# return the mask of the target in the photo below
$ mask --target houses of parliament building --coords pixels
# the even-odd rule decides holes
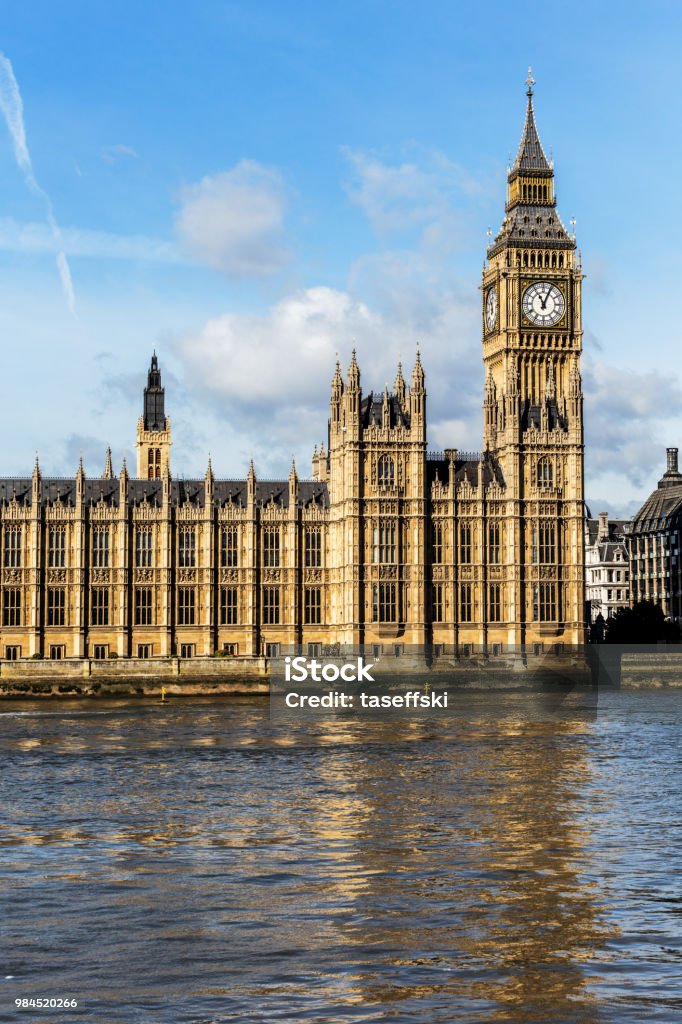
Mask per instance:
[[[124,466],[114,475],[109,452],[102,477],[86,476],[81,462],[74,479],[43,478],[37,459],[31,477],[0,480],[1,658],[91,658],[277,654],[295,645],[315,655],[328,645],[370,646],[398,654],[414,645],[459,656],[518,647],[581,644],[584,637],[583,432],[581,376],[581,270],[574,236],[567,232],[556,210],[553,166],[547,159],[536,131],[530,75],[525,123],[517,156],[508,173],[507,201],[501,227],[487,249],[481,288],[482,351],[485,370],[482,452],[429,451],[427,445],[427,383],[419,354],[406,380],[399,365],[392,392],[364,391],[355,351],[346,374],[337,363],[332,379],[327,444],[312,456],[312,479],[300,480],[293,465],[286,480],[260,480],[252,463],[245,480],[215,480],[210,461],[202,480],[175,480],[171,463],[171,429],[158,360],[153,355],[138,426],[136,476]]]

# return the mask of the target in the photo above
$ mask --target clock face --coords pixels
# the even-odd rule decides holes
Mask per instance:
[[[485,307],[485,315],[486,325],[489,332],[493,331],[495,327],[497,318],[497,298],[496,289],[493,285],[487,292]]]
[[[528,287],[523,295],[522,303],[523,313],[530,322],[539,326],[552,326],[559,322],[565,311],[565,298],[558,287],[548,282],[537,282]]]

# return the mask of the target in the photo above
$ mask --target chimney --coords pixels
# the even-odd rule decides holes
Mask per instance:
[[[678,473],[678,448],[675,447],[666,449],[667,455],[667,473]]]
[[[609,537],[609,533],[608,512],[600,512],[598,515],[599,528],[598,529],[598,542],[608,541]]]

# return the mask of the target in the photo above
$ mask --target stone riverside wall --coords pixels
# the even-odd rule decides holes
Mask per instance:
[[[184,659],[168,658],[118,660],[114,659],[101,660],[86,659],[0,661],[0,697],[79,696],[133,696],[160,695],[162,685],[169,695],[268,694],[269,688],[267,662],[265,658],[198,658]]]
[[[621,659],[620,685],[624,688],[682,688],[682,652],[669,654],[653,653],[644,654],[624,653]]]

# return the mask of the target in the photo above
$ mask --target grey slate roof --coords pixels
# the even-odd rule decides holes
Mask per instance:
[[[510,180],[518,174],[532,174],[536,176],[548,177],[552,175],[552,169],[544,153],[535,124],[532,94],[529,89],[525,124],[515,162],[510,175]]]
[[[575,248],[575,242],[566,230],[555,207],[544,205],[533,205],[520,203],[508,211],[503,219],[501,227],[488,252],[492,254],[501,243],[513,243],[543,248]]]
[[[609,520],[608,524],[609,528],[609,542],[616,543],[623,543],[626,529],[630,526],[630,520]],[[599,519],[587,519],[587,526],[588,536],[587,541],[590,546],[596,544],[599,533]]]
[[[481,464],[483,468],[483,481],[486,486],[493,482],[495,482],[504,487],[504,479],[498,463],[491,456],[486,456],[483,460],[477,459],[457,459],[454,463],[455,485],[467,480],[472,487],[478,487]],[[429,487],[437,478],[442,484],[450,485],[450,461],[446,458],[436,458],[430,457],[427,461],[427,483]]]
[[[76,501],[76,480],[63,478],[41,478],[41,496],[43,505],[52,505],[59,501],[72,508]],[[119,479],[86,478],[84,491],[85,503],[94,506],[102,500],[110,507],[119,507]],[[146,502],[159,509],[162,504],[162,480],[128,479],[128,500],[130,505],[138,506]],[[171,505],[178,506],[189,502],[203,508],[205,500],[205,480],[171,480]],[[219,480],[214,482],[214,501],[218,507],[230,503],[243,506],[247,504],[247,481]],[[266,505],[272,500],[282,508],[289,508],[289,481],[256,481],[256,505]],[[31,505],[32,478],[0,478],[0,504],[7,504],[15,498],[20,503]],[[316,504],[323,508],[330,507],[326,482],[299,481],[299,507],[307,507]]]
[[[361,403],[361,420],[364,426],[376,425],[381,426],[386,426],[383,422],[383,394],[375,395],[370,391]],[[390,422],[386,425],[390,427],[402,426],[409,427],[409,416],[402,408],[398,398],[391,394],[388,401]]]

